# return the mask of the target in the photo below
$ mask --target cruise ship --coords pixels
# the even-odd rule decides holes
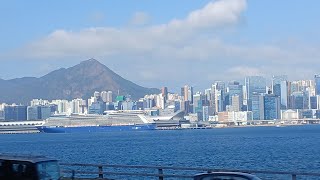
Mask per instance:
[[[167,126],[179,126],[179,121],[174,118],[183,113],[175,113],[171,115],[165,116],[151,116],[146,113],[146,111],[138,110],[130,110],[128,111],[106,111],[106,115],[95,115],[91,114],[83,115],[58,116],[54,116],[47,119],[43,125],[36,127],[40,132],[51,133],[62,133],[85,132],[93,132],[116,131],[130,131],[153,130]]]

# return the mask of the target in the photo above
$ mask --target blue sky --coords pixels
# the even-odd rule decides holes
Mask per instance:
[[[172,89],[188,84],[203,88],[208,87],[216,80],[242,80],[245,75],[262,75],[269,77],[274,74],[288,74],[291,79],[311,79],[314,73],[318,73],[319,69],[316,65],[320,58],[320,50],[319,46],[320,38],[320,1],[314,0],[301,1],[295,0],[218,0],[214,1],[206,0],[174,0],[152,1],[148,0],[128,1],[123,0],[113,1],[94,0],[42,1],[35,0],[25,1],[12,0],[1,2],[0,11],[1,32],[0,37],[0,78],[7,79],[29,76],[39,77],[55,69],[62,67],[69,67],[92,57],[97,59],[124,77],[141,85],[156,87],[167,86]]]

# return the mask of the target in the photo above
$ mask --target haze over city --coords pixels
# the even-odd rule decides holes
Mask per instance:
[[[60,67],[69,67],[89,58],[95,58],[121,75],[126,78],[147,87],[158,87],[166,86],[177,91],[182,85],[189,84],[200,90],[207,87],[216,80],[228,81],[233,80],[243,81],[245,76],[254,75],[262,75],[268,78],[274,75],[287,74],[290,79],[312,79],[314,74],[319,73],[319,69],[315,65],[319,60],[319,25],[318,21],[320,14],[318,10],[319,2],[315,0],[306,1],[272,0],[268,1],[238,0],[216,0],[186,1],[182,2],[177,0],[171,1],[152,2],[144,0],[139,2],[117,1],[78,1],[74,0],[65,2],[55,1],[49,2],[29,1],[25,2],[17,1],[3,2],[0,8],[1,31],[0,36],[1,40],[0,51],[1,64],[0,69],[0,78],[7,79],[28,76],[41,76]]]

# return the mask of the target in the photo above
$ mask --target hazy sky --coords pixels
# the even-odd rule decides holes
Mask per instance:
[[[47,1],[31,0],[25,1],[17,0],[1,1],[0,8],[0,78],[8,79],[26,76],[34,76],[39,77],[55,69],[62,67],[69,67],[89,58],[95,58],[125,78],[144,86],[155,87],[167,86],[173,89],[177,89],[185,84],[189,84],[199,88],[209,87],[214,80],[243,80],[245,75],[265,75],[268,79],[272,75],[287,74],[290,79],[312,79],[315,73],[320,73],[320,0],[314,0],[184,0],[163,0],[159,1],[141,0],[132,1],[124,0],[63,0]]]

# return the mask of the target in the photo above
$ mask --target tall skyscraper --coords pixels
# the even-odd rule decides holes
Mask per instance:
[[[212,88],[213,98],[212,98],[214,102],[213,104],[214,104],[213,106],[215,110],[215,112],[221,112],[225,110],[225,93],[226,95],[225,83],[221,81],[216,81],[213,85],[212,83]]]
[[[282,81],[287,81],[288,80],[288,76],[286,75],[273,75],[272,78],[272,90],[274,86],[274,85],[281,84]],[[273,94],[275,94],[274,91]]]
[[[98,100],[96,101],[100,101],[101,100],[101,96],[100,92],[96,91],[95,90],[93,97],[94,97]]]
[[[320,95],[320,75],[315,75],[314,78],[315,87],[315,91],[316,95]]]
[[[266,94],[264,97],[264,119],[266,120],[270,120],[279,119],[280,117],[280,98],[278,96],[271,94]]]
[[[288,107],[288,99],[289,95],[288,97],[289,92],[288,83],[287,81],[281,81],[280,84],[280,97],[281,109],[287,109]]]
[[[228,94],[229,101],[229,105],[233,106],[232,101],[232,97],[234,96],[238,96],[239,100],[240,111],[242,109],[243,103],[243,87],[240,83],[236,81],[231,81],[233,82],[229,82],[227,90]],[[236,105],[238,106],[238,102]]]
[[[180,94],[184,97],[184,101],[189,101],[191,105],[192,103],[193,105],[193,87],[186,85],[182,88],[181,89],[181,93],[183,94]]]
[[[5,106],[4,109],[4,119],[10,121],[23,121],[27,120],[27,106],[19,105],[15,105],[13,106]]]
[[[168,98],[168,92],[167,87],[162,87],[161,89],[161,93],[162,95],[165,99],[166,101]]]
[[[103,102],[107,102],[107,92],[106,91],[102,91],[101,94],[101,98]]]
[[[252,105],[252,112],[253,120],[263,120],[264,118],[264,96],[263,94],[253,93],[251,101]]]
[[[203,120],[203,109],[204,103],[206,100],[204,95],[199,92],[198,92],[194,95],[193,96],[193,101],[194,99],[193,108],[193,113],[197,113],[198,117],[198,120]]]
[[[241,105],[242,105],[240,101],[240,96],[238,95],[232,95],[231,100],[231,102],[232,106],[231,104],[232,110],[232,111],[239,112],[237,111],[241,111]]]
[[[264,94],[266,93],[266,79],[264,77],[260,76],[249,76],[245,78],[246,94],[248,110],[250,111],[252,107],[252,99],[253,93]]]
[[[113,95],[112,91],[108,91],[107,94],[107,102],[113,102]]]

